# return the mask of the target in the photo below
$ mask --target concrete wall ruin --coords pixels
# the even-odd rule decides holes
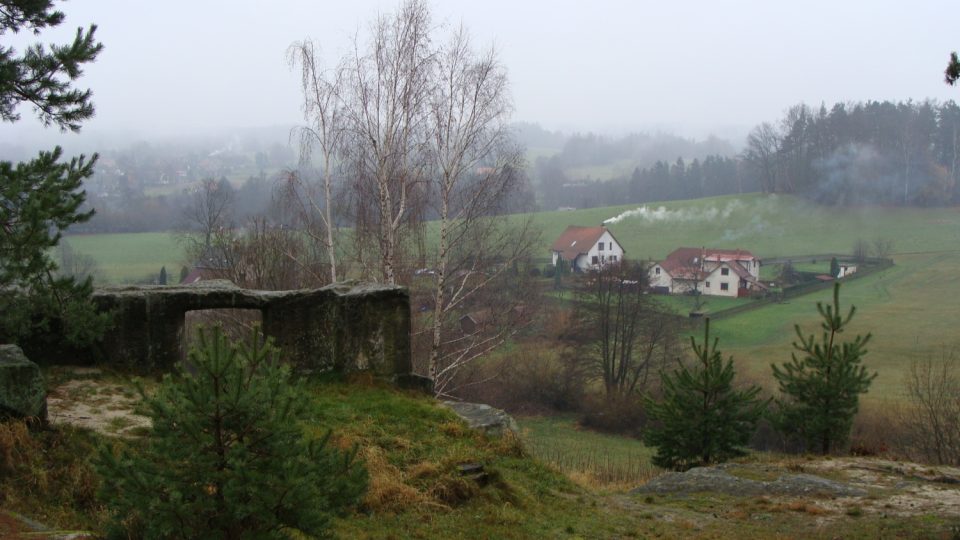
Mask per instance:
[[[284,358],[300,369],[315,371],[337,370],[341,372],[368,371],[382,377],[408,377],[411,371],[409,295],[400,287],[366,284],[337,284],[318,289],[290,291],[262,291],[242,289],[225,280],[211,280],[184,286],[143,286],[99,289],[92,296],[99,309],[114,313],[114,325],[103,338],[102,345],[108,362],[141,372],[169,369],[181,356],[181,339],[186,311],[212,309],[255,309],[261,311],[263,332],[274,339]]]

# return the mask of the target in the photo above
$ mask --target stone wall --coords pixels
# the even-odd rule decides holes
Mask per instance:
[[[337,370],[343,372],[370,371],[382,377],[403,376],[411,373],[409,295],[400,287],[355,283],[337,284],[318,289],[290,291],[261,291],[242,289],[227,281],[212,280],[185,286],[145,286],[99,289],[92,296],[100,310],[113,312],[114,324],[102,340],[102,349],[108,363],[143,372],[169,369],[181,356],[180,346],[186,311],[212,309],[256,309],[262,312],[263,333],[273,338],[285,358],[300,369],[315,371]]]

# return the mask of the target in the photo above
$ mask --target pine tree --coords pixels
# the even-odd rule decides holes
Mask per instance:
[[[63,162],[61,149],[57,147],[28,162],[15,164],[0,160],[0,322],[0,341],[21,342],[39,330],[62,335],[72,346],[88,343],[102,332],[106,322],[105,317],[96,313],[89,301],[92,286],[89,279],[78,283],[73,278],[55,277],[56,265],[50,256],[51,248],[58,244],[63,230],[73,224],[88,220],[94,212],[80,210],[86,197],[81,189],[83,180],[92,175],[96,154],[89,160],[82,156]],[[29,47],[20,55],[11,47],[0,47],[0,117],[6,123],[20,120],[18,106],[31,103],[44,126],[54,125],[64,131],[78,131],[82,121],[91,117],[94,111],[90,91],[73,88],[72,84],[82,73],[82,66],[94,60],[103,47],[94,40],[95,25],[85,31],[79,28],[72,43],[48,49],[39,44]],[[48,0],[19,1],[0,0],[0,34],[15,33],[21,30],[36,33],[62,24],[64,13],[52,9],[53,2]]]
[[[244,344],[232,345],[218,327],[209,332],[199,329],[199,343],[173,374],[165,376],[158,390],[152,396],[139,389],[153,429],[140,451],[102,449],[97,465],[103,477],[102,495],[118,524],[127,529],[125,533],[152,538],[290,538],[292,530],[323,537],[333,515],[358,500],[366,485],[366,471],[354,461],[355,452],[344,453],[328,446],[329,433],[321,439],[306,439],[302,423],[310,418],[310,394],[291,378],[290,368],[278,361],[278,351],[255,330]]]
[[[834,285],[832,306],[817,302],[818,311],[823,320],[821,327],[823,331],[818,342],[812,334],[805,336],[798,325],[794,326],[799,342],[792,343],[795,349],[791,361],[780,366],[771,365],[783,397],[777,400],[777,413],[773,419],[781,431],[797,437],[806,444],[806,449],[814,449],[824,454],[832,452],[846,442],[858,407],[859,395],[866,392],[877,373],[869,374],[861,362],[872,334],[858,336],[852,341],[840,343],[840,334],[845,331],[856,311],[855,305],[851,307],[845,318],[841,313],[839,299],[840,283]]]
[[[830,275],[835,279],[839,278],[840,269],[840,265],[837,258],[833,257],[830,262]]]
[[[951,86],[955,85],[960,78],[960,59],[958,56],[957,52],[952,52],[946,69],[945,70],[945,82]]]
[[[554,277],[554,290],[560,290],[563,288],[562,277],[566,269],[566,263],[563,258],[558,256],[557,261],[555,266]]]
[[[163,265],[159,274],[158,283],[161,285],[167,285],[167,272],[164,265]]]
[[[766,405],[758,396],[760,388],[755,385],[739,391],[733,387],[735,372],[731,356],[725,363],[717,347],[718,339],[710,342],[710,320],[706,319],[703,344],[698,344],[691,336],[691,345],[697,360],[692,367],[682,365],[672,373],[661,372],[663,400],[658,403],[648,400],[647,405],[654,425],[645,432],[645,443],[658,448],[653,460],[655,465],[666,468],[684,470],[694,466],[720,462],[744,454],[743,446],[747,444]]]

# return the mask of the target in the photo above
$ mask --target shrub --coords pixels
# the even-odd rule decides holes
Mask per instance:
[[[83,527],[98,527],[102,514],[95,496],[99,480],[90,462],[90,455],[95,451],[94,436],[85,430],[64,426],[39,430],[33,429],[23,420],[0,421],[0,506],[5,510],[28,513],[34,518]]]
[[[294,530],[317,536],[324,535],[333,514],[358,500],[366,485],[366,471],[353,461],[355,452],[344,453],[326,446],[329,434],[320,440],[307,440],[299,423],[307,419],[311,398],[300,385],[292,381],[289,368],[278,361],[278,351],[254,329],[246,343],[231,344],[218,327],[211,332],[200,331],[198,345],[190,351],[188,361],[178,364],[175,376],[167,375],[154,396],[140,392],[154,428],[141,451],[102,449],[97,464],[104,478],[101,494],[120,529],[154,538],[286,538]]]
[[[724,362],[722,354],[717,348],[718,340],[711,342],[709,332],[710,320],[706,319],[703,345],[698,345],[691,336],[691,345],[697,360],[692,367],[682,365],[672,373],[661,373],[663,397],[661,402],[649,401],[650,416],[655,422],[646,432],[645,441],[658,449],[652,461],[660,467],[682,470],[698,465],[721,462],[744,454],[743,447],[747,444],[766,405],[758,396],[761,388],[754,386],[738,389],[734,385],[734,371],[732,357]]]
[[[582,409],[581,425],[599,431],[634,436],[639,436],[647,422],[647,414],[643,401],[638,394],[616,395],[606,395],[594,394],[585,400]]]
[[[957,368],[957,355],[952,349],[946,349],[938,359],[921,359],[912,361],[905,381],[906,403],[900,414],[905,447],[911,458],[933,463],[951,465],[960,465],[960,375]]]
[[[544,350],[542,344],[529,344],[520,346],[518,351],[510,356],[508,361],[498,361],[490,359],[476,365],[473,371],[467,370],[462,375],[471,377],[471,382],[465,379],[456,395],[460,399],[485,403],[514,413],[533,414],[548,412],[577,410],[580,406],[586,383],[586,365],[571,351],[563,349],[555,350]]]
[[[775,422],[783,432],[797,437],[805,444],[807,449],[827,454],[846,443],[859,405],[859,395],[867,391],[876,374],[869,374],[861,362],[871,335],[857,336],[851,341],[841,342],[839,335],[845,330],[857,310],[852,306],[845,317],[840,311],[839,298],[839,282],[834,286],[833,305],[816,304],[823,321],[821,327],[823,331],[818,342],[813,335],[803,335],[798,324],[795,328],[799,341],[792,344],[800,356],[794,353],[791,361],[780,366],[771,365],[783,399],[778,400]]]

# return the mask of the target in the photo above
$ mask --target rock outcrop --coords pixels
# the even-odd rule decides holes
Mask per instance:
[[[756,480],[730,474],[724,464],[711,467],[697,467],[684,472],[675,472],[662,475],[635,489],[630,493],[655,493],[659,494],[678,493],[711,492],[738,496],[761,495],[815,496],[848,497],[862,497],[867,495],[867,491],[858,487],[809,474],[785,474],[771,481]]]
[[[484,404],[448,401],[444,401],[443,405],[451,409],[467,423],[469,427],[482,431],[489,435],[500,436],[508,432],[518,433],[518,428],[513,418],[504,411]]]
[[[44,381],[38,366],[27,358],[19,347],[15,345],[0,345],[0,417],[37,418],[46,423],[47,414],[46,391]]]

